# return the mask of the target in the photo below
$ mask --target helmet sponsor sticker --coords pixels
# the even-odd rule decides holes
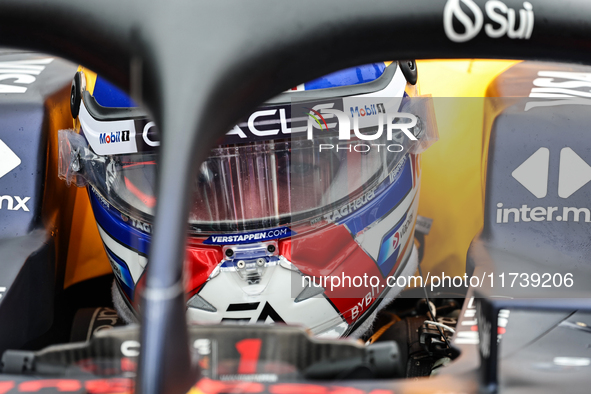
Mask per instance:
[[[121,131],[117,131],[106,133],[99,133],[99,144],[108,144],[122,142],[129,142],[129,136],[130,130],[123,130]]]
[[[227,234],[211,235],[208,239],[204,241],[204,244],[219,245],[236,244],[240,244],[258,242],[288,237],[296,235],[296,232],[287,227],[282,227],[273,229],[248,233],[232,234]]]
[[[110,155],[117,154],[134,153],[138,151],[136,141],[136,132],[134,120],[103,121],[99,121],[93,118],[89,113],[85,105],[80,105],[79,119],[83,133],[95,153],[99,155]]]
[[[364,194],[360,197],[348,203],[343,205],[339,208],[338,208],[322,216],[326,221],[330,223],[339,221],[348,216],[351,215],[374,199],[376,192],[375,194],[376,187]]]
[[[222,322],[232,321],[237,322],[244,321],[253,323],[255,322],[272,323],[285,323],[284,319],[279,314],[271,305],[269,302],[266,302],[260,313],[258,311],[260,303],[256,302],[254,303],[244,303],[230,304],[227,308],[225,316],[232,316],[222,318]],[[227,312],[237,312],[236,316],[233,314]]]
[[[413,220],[413,213],[411,210],[408,215],[405,215],[397,225],[384,236],[378,257],[378,261],[377,262],[383,274],[388,275],[394,267],[398,258],[402,239],[411,228],[412,230]]]

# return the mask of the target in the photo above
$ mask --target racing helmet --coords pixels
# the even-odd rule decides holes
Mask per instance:
[[[192,207],[188,220],[189,240],[186,248],[185,281],[188,321],[202,323],[285,323],[302,325],[316,335],[328,337],[360,336],[369,328],[378,311],[402,291],[387,278],[415,273],[419,261],[414,242],[420,180],[420,154],[437,136],[432,107],[427,100],[417,98],[416,79],[407,82],[408,70],[394,62],[365,65],[343,70],[295,87],[267,102],[237,124],[212,149],[194,181]],[[140,296],[144,283],[155,203],[156,155],[160,143],[157,127],[126,94],[93,72],[80,68],[72,84],[71,105],[74,129],[60,131],[60,177],[79,186],[86,186],[97,226],[114,274],[113,299],[119,313],[126,321],[136,321]]]

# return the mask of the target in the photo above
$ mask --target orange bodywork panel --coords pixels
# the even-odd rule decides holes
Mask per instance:
[[[418,215],[433,219],[431,230],[425,239],[425,253],[422,265],[424,275],[431,271],[431,276],[444,274],[464,276],[467,252],[471,241],[483,226],[484,175],[482,170],[483,160],[488,144],[488,136],[483,134],[485,96],[489,85],[498,75],[519,61],[506,60],[440,60],[418,61],[420,93],[433,95],[439,135],[439,140],[422,154],[422,169],[421,188]]]

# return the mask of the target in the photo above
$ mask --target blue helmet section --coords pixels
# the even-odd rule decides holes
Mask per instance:
[[[352,215],[337,219],[332,219],[338,224],[344,224],[354,236],[359,233],[374,223],[382,219],[400,203],[413,188],[413,174],[410,161],[407,156],[402,164],[402,168],[395,179],[385,178],[374,190],[375,199],[369,204],[361,208]]]
[[[151,239],[150,235],[142,232],[133,227],[132,224],[123,220],[120,212],[115,208],[110,205],[105,207],[96,195],[94,189],[90,187],[89,193],[89,198],[96,222],[114,239],[115,239],[125,247],[134,251],[144,256],[147,256]]]
[[[374,81],[382,75],[386,67],[384,63],[375,63],[371,64],[359,66],[335,72],[309,82],[305,83],[305,90],[315,90],[322,89],[345,86],[355,85]]]
[[[134,300],[134,295],[135,285],[129,268],[126,262],[116,255],[109,249],[105,245],[105,249],[111,261],[111,265],[115,272],[115,276],[120,286],[129,298],[130,300]]]
[[[124,92],[101,77],[97,76],[93,93],[93,95],[98,104],[104,107],[108,107],[112,108],[117,107],[122,108],[137,107],[137,104]]]
[[[374,81],[382,75],[386,67],[384,63],[374,63],[371,64],[359,66],[335,72],[309,82],[305,83],[305,90],[314,90],[355,85]],[[124,92],[98,75],[95,84],[93,95],[98,104],[104,107],[114,107],[123,108],[137,107],[137,104]]]

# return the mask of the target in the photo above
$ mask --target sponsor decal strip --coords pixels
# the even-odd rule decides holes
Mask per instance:
[[[135,153],[138,151],[136,141],[136,132],[134,120],[104,121],[98,121],[91,116],[83,102],[80,106],[79,118],[82,131],[95,153],[99,155],[105,155]]]
[[[268,241],[269,240],[290,237],[297,234],[296,232],[287,227],[282,227],[273,229],[248,233],[232,234],[226,234],[212,235],[202,243],[206,244],[215,245],[240,244]]]

